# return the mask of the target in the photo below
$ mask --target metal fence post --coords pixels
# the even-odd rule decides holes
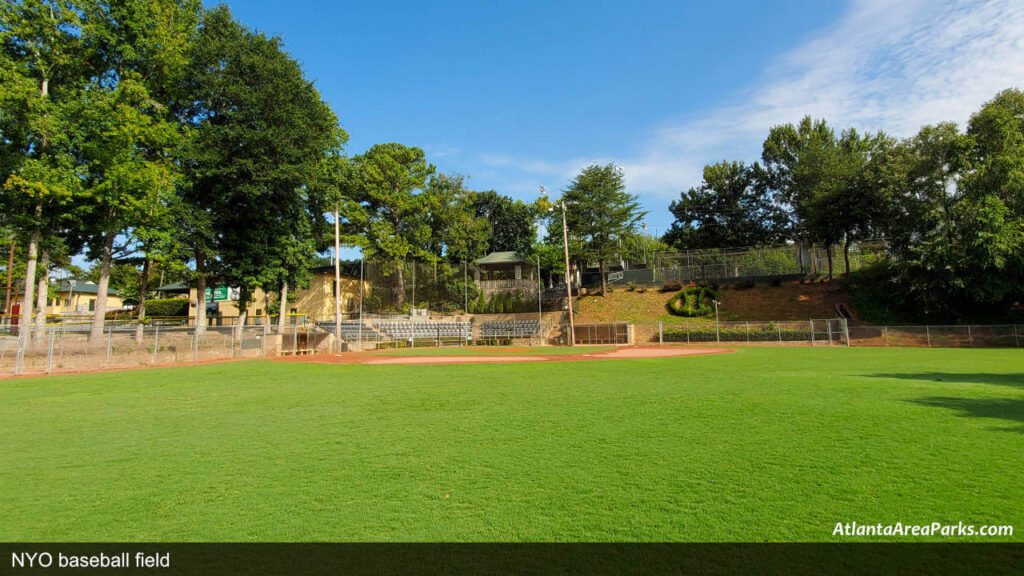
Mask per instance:
[[[662,346],[664,342],[663,335],[663,322],[659,320],[658,325],[659,341],[659,345]]]
[[[852,345],[849,333],[848,319],[844,318],[841,320],[844,331],[846,339],[846,343],[847,347],[851,347]]]
[[[1018,348],[1020,347],[1020,343],[1018,331],[1018,326],[1014,324],[1014,331],[1016,347]]]
[[[777,323],[778,336],[780,345],[782,345],[783,339],[782,341],[782,336],[781,323]]]
[[[105,367],[110,368],[110,362],[112,343],[112,326],[108,328],[108,335],[106,353]]]
[[[156,365],[158,361],[159,337],[159,324],[155,324],[154,327],[155,332],[154,333],[153,356],[152,364]]]
[[[198,329],[194,329],[194,339],[193,346],[194,344],[193,353],[193,361],[198,362],[199,338]]]
[[[809,322],[810,326],[810,331],[812,348],[815,345],[814,321],[810,320]]]
[[[967,325],[968,339],[968,343],[969,345],[973,345],[973,338],[970,325]]]
[[[888,347],[890,346],[889,341],[888,328],[889,327],[885,326],[883,327],[885,342],[885,346]]]
[[[750,329],[749,322],[745,322],[746,335],[746,339],[748,346],[750,342]]]
[[[268,316],[268,321],[264,323],[263,330],[263,337],[261,343],[261,357],[266,357],[266,344],[268,336],[269,320],[269,314]]]
[[[831,321],[830,319],[826,319],[826,326],[829,346],[831,347],[833,346],[833,342],[831,326]]]
[[[930,327],[926,325],[926,331],[928,347],[930,348],[931,346]]]

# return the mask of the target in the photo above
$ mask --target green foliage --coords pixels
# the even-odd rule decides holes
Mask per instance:
[[[534,213],[530,206],[521,201],[504,196],[494,191],[484,191],[473,194],[469,207],[474,217],[488,224],[489,231],[486,252],[505,251],[513,251],[523,255],[528,254],[536,236],[536,229]]]
[[[571,245],[580,244],[580,249],[575,255],[579,258],[600,261],[602,273],[602,294],[605,290],[604,262],[615,255],[621,239],[632,233],[639,221],[647,213],[641,210],[638,196],[626,192],[624,176],[613,164],[602,165],[592,165],[580,171],[571,184],[563,192],[561,202],[565,207],[565,216]],[[561,215],[557,209],[550,220],[549,230],[553,238],[558,238],[562,235]]]
[[[706,286],[690,286],[673,295],[666,305],[669,312],[674,315],[685,317],[697,317],[710,315],[714,312],[713,303],[718,297],[717,291]]]
[[[675,220],[663,239],[677,249],[691,249],[737,247],[777,244],[788,238],[788,215],[773,200],[769,189],[758,181],[758,166],[746,166],[743,162],[724,162],[705,166],[701,185],[681,194],[681,198],[671,203],[670,210]]]
[[[171,299],[155,299],[146,301],[146,313],[147,317],[183,317],[188,316],[189,308],[189,299],[185,298],[175,298]]]

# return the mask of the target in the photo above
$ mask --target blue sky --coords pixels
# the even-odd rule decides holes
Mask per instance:
[[[628,189],[642,197],[650,227],[663,231],[672,220],[666,206],[682,190],[699,183],[702,165],[726,158],[755,161],[768,127],[812,114],[836,124],[909,136],[922,124],[946,120],[962,121],[1002,87],[1024,87],[1024,2],[933,0],[662,2],[581,1],[367,2],[312,0],[229,0],[234,15],[246,25],[281,37],[339,116],[351,139],[346,151],[354,156],[375,143],[394,141],[423,148],[440,171],[468,174],[470,186],[532,200],[543,183],[552,192],[563,188],[579,168],[593,162],[614,162],[625,167]]]

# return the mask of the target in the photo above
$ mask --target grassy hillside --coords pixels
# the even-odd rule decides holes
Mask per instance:
[[[813,318],[833,318],[837,316],[835,304],[844,304],[849,308],[849,298],[839,282],[804,284],[794,281],[775,286],[767,284],[758,284],[749,289],[737,290],[730,286],[721,286],[719,293],[721,303],[720,316],[723,321],[762,320],[805,320]],[[577,323],[622,321],[641,322],[706,323],[709,318],[682,318],[669,314],[665,306],[672,294],[649,289],[643,293],[620,288],[603,298],[598,295],[588,295],[580,298]]]

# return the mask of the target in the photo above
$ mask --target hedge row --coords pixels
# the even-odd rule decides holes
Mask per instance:
[[[189,300],[186,298],[174,298],[172,299],[161,299],[147,300],[145,304],[145,312],[147,317],[175,317],[188,316],[189,310]]]
[[[707,286],[689,286],[673,296],[666,305],[671,314],[684,317],[697,317],[710,315],[713,311],[713,302],[718,296],[717,291]]]

